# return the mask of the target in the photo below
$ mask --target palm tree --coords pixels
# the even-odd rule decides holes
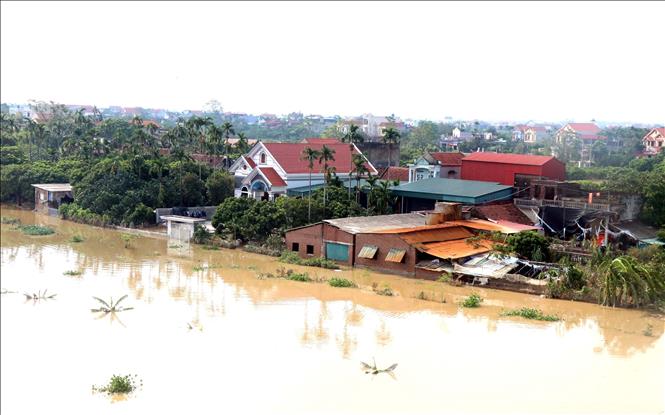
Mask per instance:
[[[367,178],[366,180],[367,184],[365,188],[368,192],[367,210],[371,210],[371,196],[377,184],[378,180],[378,176],[374,176],[370,173]]]
[[[351,124],[348,131],[341,139],[342,142],[348,142],[351,153],[353,154],[354,148],[355,143],[362,143],[364,140],[364,136],[362,132],[357,125]],[[350,201],[351,187],[351,180],[349,176],[348,193],[348,198]]]
[[[331,172],[328,165],[328,161],[334,161],[335,150],[331,149],[325,145],[323,145],[318,159],[319,164],[323,163],[325,179],[324,184],[323,214],[325,218],[326,196],[326,188],[331,176]]]
[[[356,189],[356,202],[358,202],[359,191],[360,185],[360,180],[361,176],[368,172],[366,165],[366,161],[363,155],[359,154],[353,154],[352,161],[353,167],[353,171],[356,175],[357,184]]]
[[[311,224],[311,202],[312,172],[314,165],[314,161],[320,157],[320,152],[309,147],[306,147],[302,153],[301,160],[308,160],[309,174],[309,187],[308,216],[308,220]]]
[[[393,128],[389,127],[383,132],[382,140],[384,143],[389,145],[389,168],[392,164],[392,148],[393,144],[399,144],[399,140],[401,136],[399,132]]]
[[[238,151],[242,154],[246,154],[249,150],[250,149],[249,145],[248,140],[244,133],[241,132],[237,134],[238,140],[237,147]]]
[[[207,129],[212,125],[214,125],[213,120],[209,117],[198,117],[196,116],[189,119],[186,124],[190,132],[192,137],[198,137],[199,150],[200,154],[206,154],[205,149],[208,143],[207,140]],[[202,167],[200,162],[199,164],[199,180],[202,176]]]
[[[222,124],[221,129],[225,138],[226,139],[224,144],[225,150],[225,159],[224,163],[226,168],[230,167],[230,166],[228,162],[228,140],[230,136],[235,134],[235,131],[233,125],[229,122],[227,121]]]

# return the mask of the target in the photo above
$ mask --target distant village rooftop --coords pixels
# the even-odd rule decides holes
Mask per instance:
[[[72,188],[71,184],[67,183],[51,183],[47,184],[33,184],[30,186],[40,189],[44,190],[48,192],[71,192]]]

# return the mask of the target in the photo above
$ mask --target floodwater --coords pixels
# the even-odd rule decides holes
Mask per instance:
[[[256,278],[259,272],[274,272],[281,265],[272,258],[234,250],[209,251],[161,238],[139,237],[126,249],[118,232],[73,223],[3,206],[1,215],[19,217],[24,224],[36,223],[54,226],[56,235],[27,237],[10,225],[1,225],[1,288],[19,293],[1,294],[1,413],[6,414],[68,413],[73,414],[229,413],[233,414],[316,413],[662,413],[665,408],[665,361],[664,318],[641,311],[606,308],[591,304],[552,300],[522,294],[420,281],[362,270],[333,271],[285,265],[318,276],[343,276],[354,279],[361,288],[333,288],[323,284]],[[119,399],[92,392],[91,386],[105,383],[114,374],[137,374],[144,384],[140,390]],[[538,322],[499,316],[502,310],[522,306],[536,307],[562,318],[560,322]],[[124,305],[135,309],[105,316],[89,311],[98,305],[91,296],[116,299],[128,293]],[[379,368],[399,363],[392,376],[364,374],[359,363],[375,359]],[[461,309],[456,303],[474,291],[486,298],[479,309]],[[29,301],[21,294],[46,290],[58,294],[53,300]],[[387,284],[398,294],[392,298],[372,293],[371,283]],[[415,299],[419,292],[447,303]],[[73,235],[83,236],[84,243],[69,242]],[[80,276],[62,275],[67,270],[82,271]]]

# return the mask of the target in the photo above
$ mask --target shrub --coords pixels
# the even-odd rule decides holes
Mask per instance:
[[[311,277],[310,279],[307,273],[303,274],[293,273],[288,276],[287,279],[294,281],[305,282],[311,282]]]
[[[372,288],[375,293],[379,295],[386,296],[394,296],[394,293],[390,287],[386,284],[384,284],[383,288],[379,289],[378,285],[375,281],[372,285]]]
[[[348,288],[353,287],[357,287],[357,286],[354,282],[347,279],[343,278],[334,277],[329,280],[329,285],[333,287]]]
[[[248,252],[277,257],[281,256],[281,251],[278,251],[266,246],[263,246],[251,244],[246,244],[242,249]]]
[[[541,310],[530,308],[523,307],[515,310],[511,310],[507,311],[501,313],[502,316],[517,316],[529,319],[544,321],[559,321],[558,317],[554,315],[548,315],[544,314]]]
[[[137,235],[125,233],[122,233],[120,236],[125,248],[132,248],[132,241],[138,237]]]
[[[63,275],[72,276],[78,276],[82,274],[82,272],[77,270],[68,270],[63,273]]]
[[[280,262],[299,265],[313,266],[328,269],[339,269],[339,265],[338,265],[333,261],[320,257],[315,257],[304,259],[300,258],[296,253],[289,251],[284,251],[280,256]]]
[[[436,280],[439,282],[445,283],[449,283],[452,281],[452,277],[450,273],[446,272],[445,272],[441,274],[441,276]]]
[[[476,294],[473,294],[468,297],[466,297],[462,303],[461,302],[462,307],[469,308],[475,308],[480,306],[480,304],[483,300],[480,296]]]
[[[507,245],[510,250],[528,259],[538,261],[543,261],[548,259],[550,255],[549,250],[549,241],[541,235],[532,231],[527,232],[520,232],[507,238]]]
[[[107,385],[97,386],[93,386],[93,390],[99,392],[110,394],[130,393],[137,389],[137,375],[124,375],[126,376],[113,375],[109,381]],[[141,385],[143,381],[139,381]]]
[[[142,226],[147,224],[151,224],[155,222],[155,215],[154,210],[140,202],[123,221],[126,225],[133,226]]]
[[[111,218],[107,215],[99,215],[74,203],[60,205],[58,212],[61,218],[72,221],[97,226],[105,226],[111,224]]]
[[[18,225],[21,223],[19,218],[9,217],[2,216],[0,222],[1,223],[3,224]]]
[[[284,240],[281,235],[274,233],[267,237],[264,243],[264,245],[274,251],[280,252],[284,250],[285,246],[285,244]]]
[[[208,232],[204,226],[197,224],[195,224],[194,228],[194,232],[192,237],[191,242],[198,244],[208,244],[211,239],[212,235]]]
[[[77,243],[83,242],[84,240],[81,236],[77,235],[75,235],[70,238],[70,242]]]
[[[50,235],[56,233],[52,228],[38,225],[26,225],[24,226],[19,226],[22,232],[27,235]]]

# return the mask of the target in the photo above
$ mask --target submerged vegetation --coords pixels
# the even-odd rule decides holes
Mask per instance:
[[[445,303],[447,302],[442,292],[440,299],[437,296],[435,292],[432,292],[431,295],[425,292],[425,291],[421,291],[416,295],[413,297],[420,300],[427,301],[441,303]]]
[[[133,248],[132,242],[139,237],[135,234],[123,233],[119,236],[123,242],[125,248],[130,249],[128,248]]]
[[[333,287],[346,288],[353,288],[357,287],[357,284],[350,280],[344,278],[334,277],[328,281],[329,285]]]
[[[58,294],[51,294],[47,295],[47,289],[45,289],[43,293],[40,290],[36,293],[29,294],[27,293],[23,293],[27,300],[32,300],[36,301],[41,300],[53,299]]]
[[[308,266],[319,267],[327,269],[339,269],[340,267],[333,261],[320,257],[313,257],[305,259],[300,258],[295,252],[285,251],[279,258],[280,262],[291,264]]]
[[[92,313],[93,312],[114,313],[123,311],[132,310],[134,307],[125,307],[118,305],[128,297],[128,295],[123,295],[118,301],[114,303],[112,298],[107,302],[97,297],[91,297],[100,303],[102,303],[100,307],[95,309],[91,309]]]
[[[79,235],[75,235],[70,238],[70,242],[77,243],[83,242],[85,240]]]
[[[374,282],[372,285],[372,288],[373,292],[379,295],[386,296],[394,296],[394,293],[390,286],[386,284],[383,285],[382,288],[379,288],[378,283]]]
[[[93,385],[92,390],[96,392],[111,394],[125,394],[133,392],[140,386],[142,386],[142,380],[138,379],[138,375],[128,375],[122,376],[114,374],[106,385],[97,386]]]
[[[483,298],[479,296],[479,295],[475,293],[465,298],[461,304],[462,307],[469,308],[476,308],[480,306],[480,304],[483,300]]]
[[[70,276],[78,276],[82,275],[82,272],[78,270],[68,270],[63,273],[63,275]]]
[[[397,363],[394,364],[384,369],[378,369],[374,358],[373,360],[373,364],[371,365],[361,361],[361,366],[365,373],[368,374],[375,374],[388,372],[392,372],[398,366]]]
[[[23,226],[19,226],[19,228],[24,234],[29,235],[41,236],[44,235],[50,235],[55,233],[54,229],[45,226],[37,225],[27,225]]]
[[[544,314],[541,310],[530,308],[523,307],[515,310],[511,310],[505,311],[500,314],[503,316],[518,316],[523,318],[528,319],[543,321],[558,321],[560,320],[557,316]]]
[[[12,217],[8,217],[2,216],[0,220],[0,223],[5,224],[13,225],[17,225],[21,223],[19,219],[17,218]]]

